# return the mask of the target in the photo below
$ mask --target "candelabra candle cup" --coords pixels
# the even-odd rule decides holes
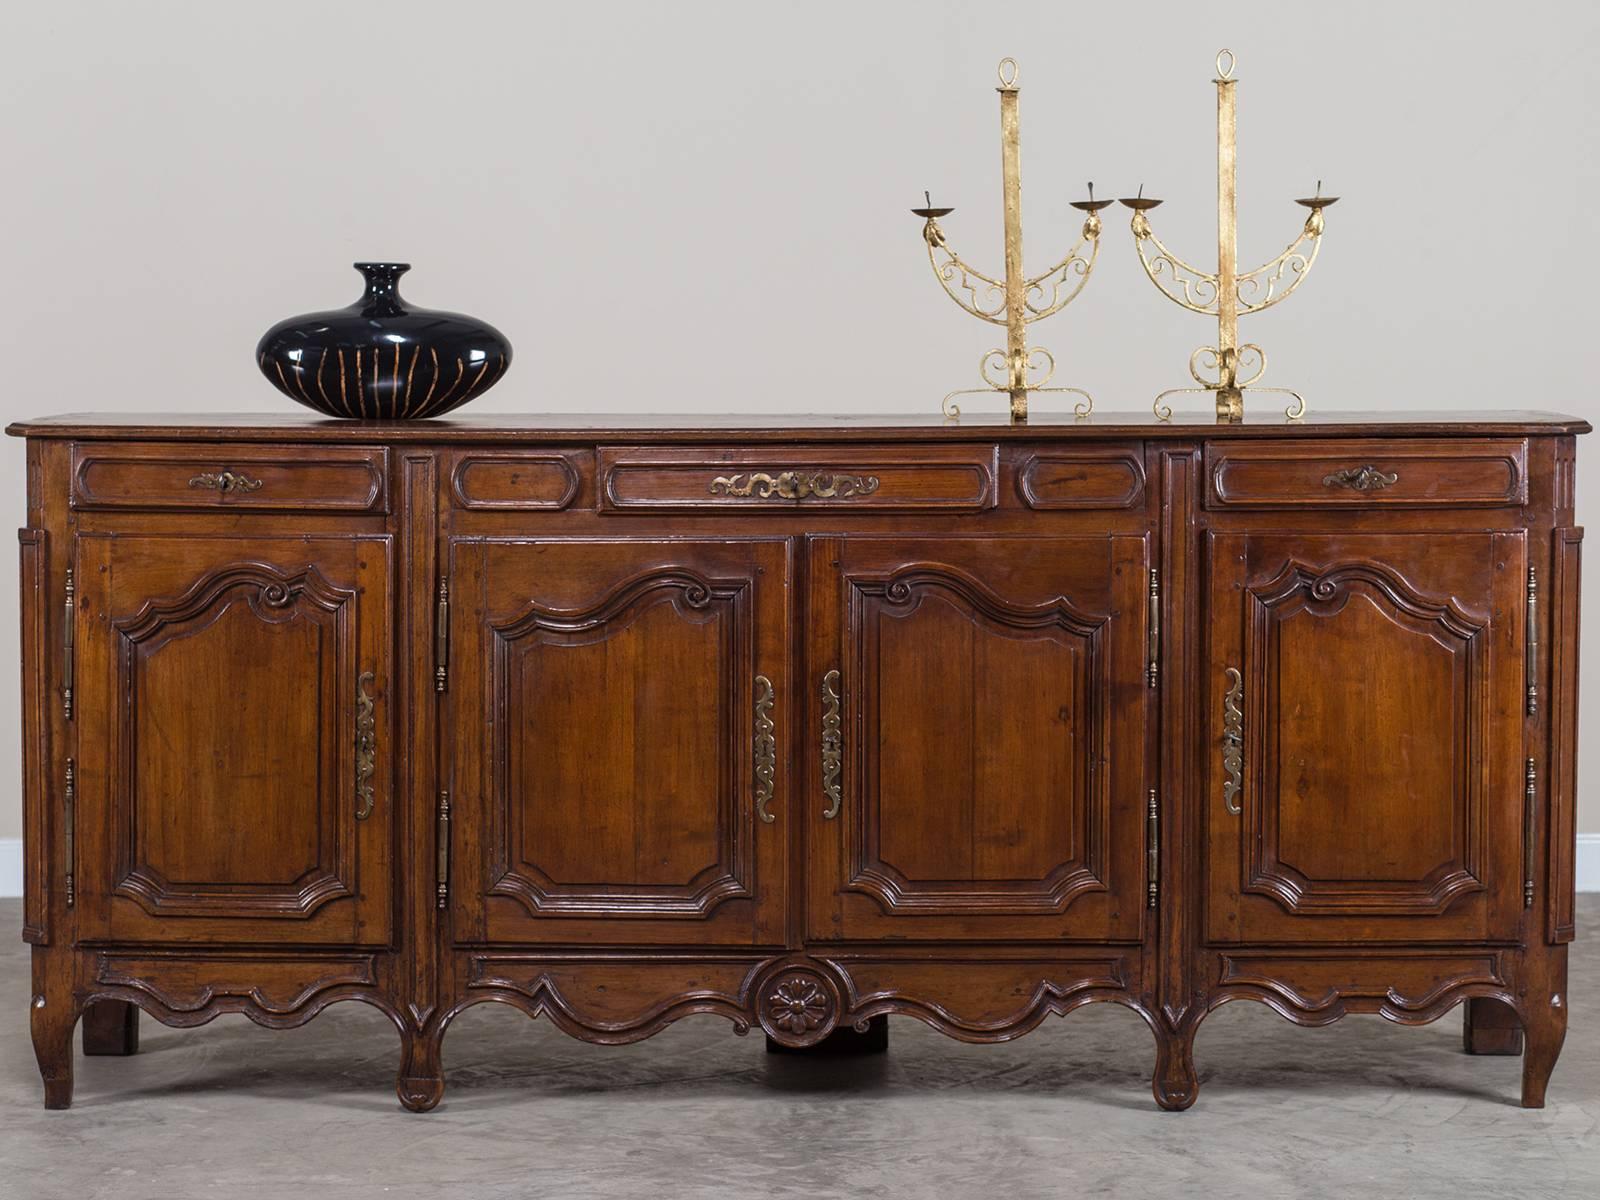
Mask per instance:
[[[1259,385],[1266,368],[1266,353],[1257,345],[1238,341],[1238,317],[1279,304],[1306,279],[1319,251],[1325,227],[1324,210],[1338,198],[1322,196],[1320,180],[1314,197],[1296,201],[1310,211],[1298,236],[1281,254],[1262,266],[1241,273],[1237,260],[1237,184],[1235,56],[1227,48],[1217,54],[1218,251],[1216,271],[1204,271],[1175,255],[1154,232],[1148,215],[1161,201],[1139,195],[1121,200],[1132,212],[1130,226],[1145,273],[1158,290],[1185,309],[1217,318],[1217,345],[1198,348],[1190,357],[1189,372],[1199,386],[1168,389],[1155,397],[1155,413],[1165,421],[1173,413],[1165,398],[1182,393],[1212,392],[1218,421],[1242,421],[1246,389],[1291,396],[1296,403],[1285,412],[1290,419],[1304,417],[1305,401],[1296,391]]]
[[[955,390],[944,397],[942,408],[948,418],[959,419],[956,396],[999,392],[1008,394],[1011,420],[1019,423],[1028,420],[1028,395],[1037,392],[1073,393],[1081,398],[1073,410],[1079,418],[1090,415],[1094,399],[1082,388],[1048,385],[1057,365],[1049,350],[1027,345],[1026,326],[1060,311],[1083,290],[1097,258],[1101,223],[1098,212],[1112,202],[1095,199],[1091,183],[1088,200],[1070,202],[1085,215],[1079,242],[1060,261],[1043,273],[1030,277],[1023,270],[1020,187],[1019,70],[1014,59],[1006,58],[999,65],[1005,261],[1004,273],[997,276],[978,271],[951,249],[938,220],[954,210],[935,207],[926,191],[924,206],[910,211],[922,220],[922,235],[933,271],[947,294],[964,310],[983,321],[1006,328],[1006,346],[989,351],[980,362],[980,373],[987,387]]]

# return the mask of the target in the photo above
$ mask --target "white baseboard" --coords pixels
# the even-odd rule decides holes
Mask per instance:
[[[1577,835],[1575,878],[1576,890],[1580,892],[1600,892],[1600,834],[1589,833]]]
[[[0,838],[0,899],[22,897],[23,865],[22,842],[21,838]]]
[[[1579,892],[1600,892],[1600,833],[1577,835],[1576,888]],[[16,898],[22,895],[22,843],[20,838],[0,838],[0,898]]]

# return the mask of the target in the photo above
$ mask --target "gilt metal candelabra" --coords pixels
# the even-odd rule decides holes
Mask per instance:
[[[1182,393],[1214,393],[1218,421],[1241,421],[1245,390],[1291,395],[1296,403],[1285,411],[1290,420],[1305,416],[1305,399],[1292,389],[1258,385],[1266,367],[1266,355],[1258,344],[1238,342],[1238,317],[1261,311],[1282,301],[1302,283],[1316,260],[1324,229],[1323,210],[1338,198],[1321,196],[1320,180],[1314,197],[1295,202],[1311,210],[1298,237],[1281,254],[1261,267],[1240,274],[1237,265],[1237,184],[1234,55],[1225,48],[1217,54],[1218,132],[1218,265],[1215,273],[1205,273],[1174,255],[1152,231],[1147,213],[1162,202],[1139,195],[1121,202],[1133,211],[1131,227],[1144,272],[1166,296],[1190,311],[1218,317],[1218,344],[1199,348],[1189,358],[1189,372],[1199,386],[1174,388],[1158,394],[1153,407],[1162,421],[1172,417],[1165,398]]]
[[[987,352],[979,364],[986,387],[955,390],[944,397],[941,407],[948,418],[960,417],[956,396],[1001,392],[1009,394],[1011,421],[1027,421],[1029,393],[1068,392],[1082,397],[1073,410],[1081,418],[1092,412],[1093,398],[1081,387],[1047,386],[1056,369],[1055,357],[1045,348],[1027,346],[1026,326],[1057,313],[1081,293],[1094,267],[1102,224],[1098,212],[1113,201],[1095,199],[1091,183],[1088,200],[1071,203],[1086,214],[1079,241],[1050,270],[1030,278],[1024,274],[1021,224],[1018,66],[1010,57],[999,64],[1004,211],[1005,273],[1001,280],[974,269],[950,248],[938,221],[954,209],[933,207],[925,192],[926,207],[911,210],[924,220],[922,232],[933,271],[949,296],[966,311],[988,323],[1006,326],[1007,347]]]

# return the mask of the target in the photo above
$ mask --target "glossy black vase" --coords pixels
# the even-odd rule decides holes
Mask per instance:
[[[266,378],[293,400],[331,416],[373,420],[404,420],[438,416],[461,406],[493,386],[505,372],[511,360],[511,345],[497,329],[468,315],[410,307],[400,296],[397,282],[410,265],[398,263],[354,263],[367,282],[362,298],[347,308],[292,317],[273,326],[257,344],[257,361]]]

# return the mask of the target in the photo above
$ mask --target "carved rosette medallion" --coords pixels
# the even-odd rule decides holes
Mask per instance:
[[[775,1041],[785,1046],[795,1048],[810,1046],[824,1039],[836,1027],[841,1005],[837,985],[827,975],[810,967],[792,965],[767,974],[758,984],[755,996],[756,1015],[764,1031]]]

